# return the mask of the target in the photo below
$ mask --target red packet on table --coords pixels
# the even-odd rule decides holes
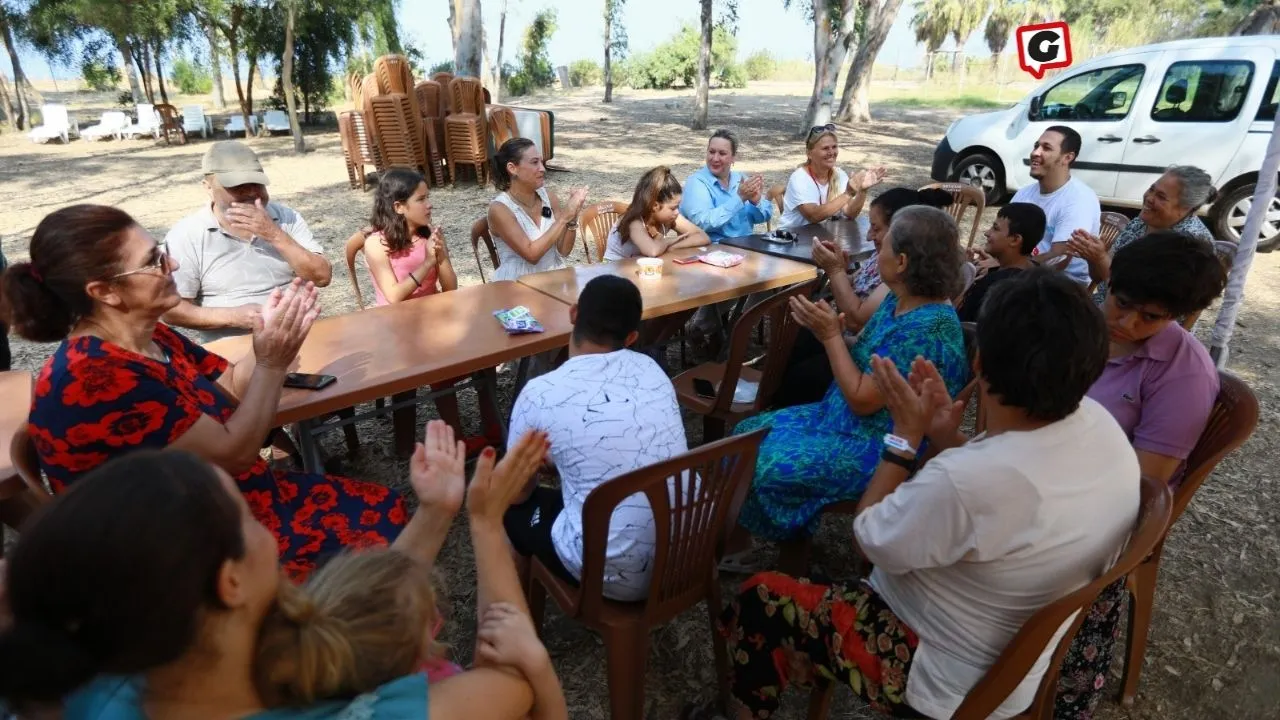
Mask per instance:
[[[745,258],[741,255],[718,250],[705,254],[700,257],[701,262],[723,268],[727,268],[735,266],[743,262]]]

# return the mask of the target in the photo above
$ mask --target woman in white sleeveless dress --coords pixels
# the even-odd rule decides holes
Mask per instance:
[[[563,268],[575,244],[578,219],[586,199],[586,188],[572,188],[567,206],[562,207],[556,195],[544,188],[545,168],[540,152],[530,139],[514,138],[502,144],[495,156],[494,181],[502,192],[489,205],[487,215],[490,232],[498,254],[499,266],[493,276],[493,280],[514,280],[531,273]]]

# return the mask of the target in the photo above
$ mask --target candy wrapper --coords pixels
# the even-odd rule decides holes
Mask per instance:
[[[518,306],[517,307],[505,310],[495,311],[494,316],[498,319],[509,334],[541,333],[545,330],[525,306]]]
[[[701,256],[701,262],[723,268],[727,268],[735,266],[744,261],[744,256],[723,251],[714,251]]]

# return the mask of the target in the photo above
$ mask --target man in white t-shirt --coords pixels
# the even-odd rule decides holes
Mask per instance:
[[[1039,263],[1068,253],[1067,243],[1078,228],[1097,236],[1100,225],[1101,206],[1095,191],[1084,182],[1071,176],[1070,171],[1081,149],[1081,137],[1075,130],[1064,126],[1051,126],[1045,130],[1037,141],[1030,156],[1030,173],[1037,183],[1020,188],[1011,201],[1037,204],[1046,214],[1046,231],[1043,239],[1032,253]],[[1081,284],[1088,285],[1090,281],[1087,263],[1081,258],[1073,256],[1064,272]]]
[[[1038,610],[1093,581],[1115,561],[1133,528],[1139,512],[1141,472],[1126,435],[1106,409],[1085,395],[1106,364],[1109,344],[1104,318],[1091,301],[1057,270],[1028,269],[992,288],[980,315],[975,366],[988,430],[970,441],[958,432],[964,406],[952,402],[936,369],[923,358],[914,362],[908,382],[891,362],[872,356],[875,380],[894,419],[894,434],[886,436],[880,463],[860,501],[853,526],[856,545],[875,568],[866,584],[798,589],[796,580],[777,575],[755,578],[723,621],[734,630],[729,650],[749,672],[735,671],[733,695],[741,706],[734,717],[765,717],[779,702],[765,688],[785,686],[790,678],[781,677],[801,656],[887,710],[918,712],[932,718],[949,718],[1025,622]],[[1054,648],[1052,644],[991,718],[1010,718],[1029,707]],[[767,612],[772,603],[824,607],[808,616],[819,626],[787,623],[784,612]],[[925,437],[936,454],[907,481]],[[843,643],[832,646],[834,633],[843,634]],[[781,648],[781,663],[770,657]]]
[[[612,478],[681,454],[689,449],[672,382],[651,357],[628,349],[638,338],[643,304],[638,288],[627,279],[606,275],[590,280],[569,312],[574,327],[567,360],[560,368],[528,381],[514,404],[509,432],[512,443],[530,429],[547,432],[550,445],[549,458],[560,474],[561,489],[531,485],[524,501],[510,508],[504,520],[509,539],[520,556],[535,556],[551,571],[574,583],[581,579],[583,560],[583,506],[590,492]],[[631,602],[646,597],[655,545],[653,515],[646,497],[640,493],[619,503],[610,523],[604,570],[604,595],[613,599]]]

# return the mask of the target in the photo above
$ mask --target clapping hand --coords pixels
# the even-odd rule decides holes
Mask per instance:
[[[932,386],[935,380],[926,377],[917,388],[901,375],[893,361],[873,354],[871,360],[873,379],[893,419],[893,432],[914,445],[918,445],[928,432],[931,421],[936,415],[939,398]]]
[[[925,432],[926,436],[941,443],[947,443],[957,434],[966,408],[963,402],[952,400],[945,383],[934,363],[918,355],[913,362],[907,380],[918,394],[932,396],[931,404],[936,409]]]
[[[427,425],[423,442],[416,444],[410,463],[410,483],[423,509],[429,509],[452,518],[462,506],[465,490],[465,443],[456,440],[453,428],[442,420],[432,420]]]
[[[568,212],[570,216],[577,217],[582,211],[587,199],[588,191],[588,187],[579,187],[577,188],[572,188],[570,192],[568,207]]]
[[[1083,259],[1091,265],[1095,265],[1102,261],[1107,255],[1106,247],[1098,237],[1082,229],[1076,229],[1067,242],[1069,254]]]
[[[467,494],[467,507],[472,521],[485,521],[501,523],[504,514],[545,459],[549,448],[546,433],[532,430],[523,435],[508,451],[505,457],[495,464],[495,454],[492,448],[486,448],[477,462]]]
[[[441,228],[437,225],[432,231],[428,239],[429,255],[434,259],[437,264],[441,263],[449,259],[447,245],[443,236]]]
[[[857,180],[856,190],[866,191],[882,182],[887,174],[887,169],[883,166],[877,166],[872,168],[864,170],[856,176]]]
[[[296,358],[301,345],[319,315],[318,294],[314,284],[297,279],[284,289],[275,289],[262,309],[260,318],[254,322],[253,344],[256,360],[259,365],[274,369],[286,369]]]
[[[818,340],[824,342],[829,339],[840,336],[845,325],[845,314],[836,312],[824,299],[816,303],[800,295],[796,295],[789,300],[792,317],[802,326],[810,330]]]
[[[847,252],[830,241],[818,240],[812,244],[812,257],[816,265],[829,275],[843,271],[849,267],[849,257]]]

